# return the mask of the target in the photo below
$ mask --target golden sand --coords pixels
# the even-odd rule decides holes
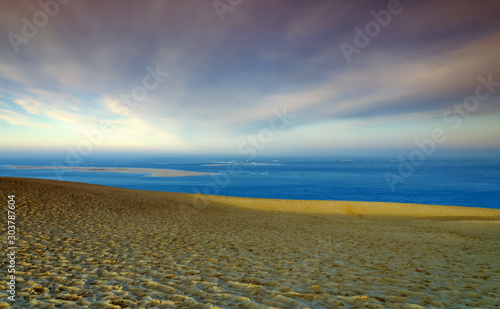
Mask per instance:
[[[22,308],[323,308],[494,308],[500,298],[500,210],[474,208],[380,203],[265,200],[131,190],[86,184],[30,179],[0,178],[0,202],[6,210],[7,195],[15,194],[17,206],[18,249],[17,256],[17,295],[14,307]],[[7,279],[0,280],[0,308],[7,308]]]

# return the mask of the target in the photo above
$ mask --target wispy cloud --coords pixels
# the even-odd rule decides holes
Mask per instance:
[[[50,127],[50,125],[45,123],[39,123],[32,120],[23,115],[24,114],[17,113],[13,111],[4,109],[0,109],[0,119],[1,119],[10,124],[21,126],[25,126],[39,128],[45,128]]]
[[[32,100],[25,100],[19,99],[14,101],[14,102],[20,106],[25,110],[30,113],[35,115],[39,115],[43,109],[44,108],[44,104],[38,101]]]
[[[146,3],[133,1],[73,2],[61,8],[57,16],[16,54],[5,36],[0,39],[5,47],[0,53],[0,92],[2,124],[40,128],[26,144],[36,142],[36,136],[59,131],[61,136],[71,131],[57,146],[63,149],[70,138],[78,139],[79,132],[96,128],[102,120],[113,121],[116,131],[100,147],[107,149],[126,146],[169,151],[233,151],[241,138],[256,132],[268,122],[275,108],[285,108],[298,117],[283,135],[288,144],[277,139],[274,147],[298,149],[307,144],[310,150],[331,143],[333,132],[343,133],[334,141],[363,148],[372,141],[373,127],[387,135],[398,124],[401,129],[401,136],[414,134],[412,130],[401,125],[401,119],[420,119],[422,128],[439,121],[439,113],[461,100],[474,89],[479,75],[493,74],[495,80],[500,80],[497,54],[500,49],[500,4],[493,1],[446,0],[437,2],[429,0],[406,2],[404,12],[394,17],[390,25],[349,65],[338,47],[340,42],[352,40],[355,27],[362,27],[373,18],[369,11],[385,9],[388,1],[340,1],[258,0],[245,2],[221,23],[210,2],[153,0]],[[143,81],[145,67],[158,65],[169,72],[169,77],[125,116],[121,97]],[[31,16],[38,8],[35,2],[0,2],[0,28],[4,33],[21,31],[23,16]],[[471,118],[482,118],[486,113],[498,118],[500,90],[492,95]],[[474,143],[488,126],[481,126],[475,133],[465,134],[463,145]],[[403,145],[402,139],[398,139],[392,146]]]

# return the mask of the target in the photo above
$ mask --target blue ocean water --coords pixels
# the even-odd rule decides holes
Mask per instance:
[[[398,170],[403,162],[387,159],[339,159],[329,160],[307,159],[266,159],[240,165],[233,161],[224,161],[207,158],[148,158],[139,160],[125,159],[119,161],[106,159],[74,163],[80,167],[126,167],[174,169],[190,171],[218,173],[210,176],[172,177],[149,177],[145,174],[135,174],[100,172],[89,172],[64,170],[62,174],[50,169],[13,169],[8,165],[40,166],[66,165],[49,159],[1,159],[0,164],[0,176],[51,179],[104,185],[143,190],[195,193],[261,198],[321,200],[370,201],[413,203],[480,207],[500,209],[500,160],[430,160],[419,166],[415,166],[412,172],[403,169],[403,175]],[[401,178],[391,178],[387,181],[388,173]]]

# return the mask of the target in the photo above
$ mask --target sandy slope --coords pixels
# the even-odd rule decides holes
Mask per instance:
[[[500,298],[500,210],[454,207],[376,203],[281,201],[220,197],[130,190],[93,185],[30,179],[0,178],[0,202],[5,213],[8,194],[16,194],[18,235],[22,238],[18,242],[17,274],[20,278],[15,308],[85,308],[218,308],[469,308],[494,308]],[[7,280],[0,281],[0,308],[5,308]],[[6,232],[3,226],[2,240],[5,247]],[[6,275],[6,261],[4,257],[3,279]]]

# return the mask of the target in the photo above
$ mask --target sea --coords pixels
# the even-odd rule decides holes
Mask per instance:
[[[500,160],[491,159],[485,160],[443,159],[426,161],[420,164],[389,158],[342,158],[328,159],[306,158],[268,158],[252,161],[206,157],[149,157],[145,158],[105,158],[85,161],[69,162],[59,161],[55,158],[24,159],[20,158],[4,158],[0,160],[0,176],[48,179],[87,183],[141,190],[194,193],[257,198],[315,200],[369,201],[462,206],[490,208],[500,209]],[[148,174],[143,174],[41,169],[14,169],[12,166],[122,167],[170,169],[212,173],[217,175],[178,177],[152,177]]]

